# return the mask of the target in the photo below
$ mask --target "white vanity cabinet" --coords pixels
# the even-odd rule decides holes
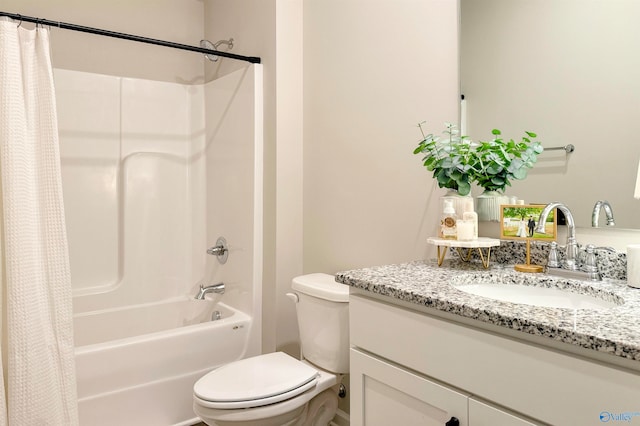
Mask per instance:
[[[350,298],[351,380],[351,426],[426,425],[445,425],[454,416],[461,426],[520,426],[546,423],[556,425],[599,425],[601,413],[640,412],[640,373],[611,366],[462,324],[447,318],[398,306],[388,300],[369,297],[365,291],[352,291]]]
[[[468,407],[468,415],[471,420],[470,425],[473,426],[531,426],[538,424],[531,421],[528,421],[517,415],[509,413],[489,404],[470,397]]]
[[[350,425],[383,426],[397,425],[410,426],[530,426],[535,424],[476,399],[465,393],[434,381],[414,372],[356,349],[351,349],[351,410]]]
[[[467,426],[467,405],[468,395],[429,380],[418,374],[355,349],[351,349],[350,364],[351,390],[351,404],[350,425],[382,426],[397,425],[409,426],[413,425],[442,426],[450,422],[449,426]]]

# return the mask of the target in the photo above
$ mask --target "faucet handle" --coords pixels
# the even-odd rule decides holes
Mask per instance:
[[[592,244],[588,244],[586,247],[586,252],[584,264],[582,265],[581,269],[586,272],[597,272],[596,260],[595,253],[595,246]]]
[[[583,271],[588,273],[591,280],[601,280],[597,265],[595,251],[595,246],[592,244],[588,244],[586,247],[586,252],[584,264],[579,268]]]
[[[215,246],[211,247],[207,250],[207,254],[214,256],[216,256],[220,264],[226,263],[229,253],[228,245],[226,239],[223,237],[219,237],[216,242]]]
[[[550,249],[548,257],[547,266],[547,267],[554,268],[559,268],[560,264],[558,256],[557,246],[558,246],[557,242],[553,241],[550,245]]]

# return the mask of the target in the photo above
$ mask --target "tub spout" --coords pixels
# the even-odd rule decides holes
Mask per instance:
[[[224,294],[225,290],[225,286],[224,283],[220,283],[216,284],[205,287],[201,284],[198,293],[195,297],[196,300],[202,300],[204,299],[206,294],[209,293],[213,293]]]

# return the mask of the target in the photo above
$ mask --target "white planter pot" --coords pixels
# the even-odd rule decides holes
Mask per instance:
[[[485,192],[477,196],[477,206],[476,211],[479,221],[488,221],[499,222],[501,211],[500,206],[509,203],[509,197],[506,196],[496,191],[485,191]]]

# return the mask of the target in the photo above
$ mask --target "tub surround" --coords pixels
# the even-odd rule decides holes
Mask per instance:
[[[576,280],[568,280],[543,274],[532,274],[515,272],[512,266],[493,262],[489,268],[485,270],[479,262],[467,262],[451,259],[438,268],[436,261],[418,261],[402,264],[381,266],[341,272],[336,275],[336,281],[366,292],[388,297],[396,301],[405,302],[405,306],[414,305],[433,309],[498,327],[541,337],[633,361],[640,361],[640,335],[638,324],[640,313],[640,290],[627,287],[625,281],[607,279],[602,282],[591,282]],[[506,282],[528,284],[549,287],[555,286],[558,282],[565,283],[575,292],[595,295],[603,299],[623,304],[604,310],[551,308],[505,302],[469,294],[454,287],[476,281],[481,276],[484,282]]]
[[[73,299],[76,371],[80,425],[187,425],[197,420],[193,411],[192,390],[195,381],[212,369],[261,352],[262,236],[262,66],[253,64],[201,85],[164,82],[55,69],[55,75],[65,213],[67,220]],[[224,266],[205,252],[223,234],[235,250]],[[209,285],[223,281],[227,286],[226,294],[211,296],[211,303],[193,299],[200,284]],[[223,179],[228,185],[206,185]]]

